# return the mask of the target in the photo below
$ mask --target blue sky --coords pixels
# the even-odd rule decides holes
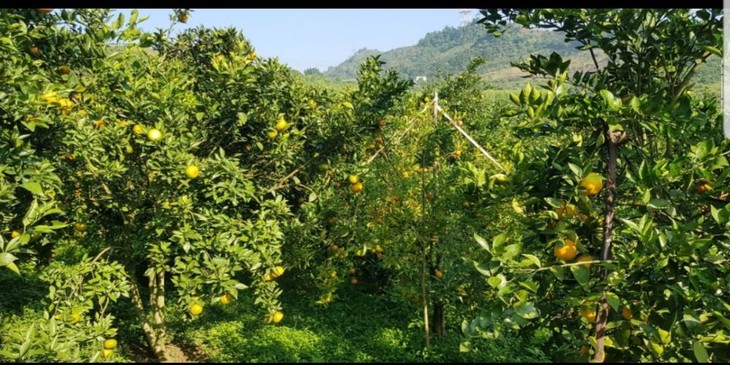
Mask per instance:
[[[176,25],[176,30],[203,25],[210,27],[220,27],[233,26],[242,31],[244,36],[252,43],[258,54],[263,57],[278,57],[280,61],[299,71],[314,67],[323,71],[342,62],[362,47],[383,51],[416,44],[426,33],[440,30],[447,26],[458,27],[462,21],[461,9],[448,9],[193,9],[188,23]],[[141,18],[147,14],[149,18],[139,27],[149,32],[159,27],[168,28],[170,9],[138,9]],[[118,9],[128,15],[131,9]],[[472,10],[469,16],[474,17],[478,11]]]

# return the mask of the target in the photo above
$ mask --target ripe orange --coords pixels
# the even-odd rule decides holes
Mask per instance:
[[[194,316],[196,316],[200,315],[203,311],[203,307],[199,304],[195,303],[197,304],[193,304],[189,309],[189,313]]]
[[[264,277],[264,281],[268,282],[273,280],[274,279],[272,275],[270,273],[266,273]]]
[[[564,203],[561,207],[556,209],[556,212],[559,218],[568,217],[568,218],[573,216],[576,212],[576,207],[572,204],[566,204]]]
[[[456,149],[453,153],[454,157],[459,158],[460,158],[462,152],[461,151],[461,150]]]
[[[289,125],[282,115],[278,120],[275,126],[275,129],[279,132],[281,132],[288,128]]]
[[[147,134],[148,139],[153,142],[159,141],[162,137],[162,133],[157,129],[153,128],[154,129],[150,129]]]
[[[631,310],[628,306],[624,306],[622,309],[622,317],[627,320],[631,320],[633,316],[633,314]]]
[[[103,347],[104,349],[108,349],[110,350],[116,348],[117,344],[117,341],[114,339],[108,339],[103,342]]]
[[[133,132],[138,135],[140,135],[144,133],[143,127],[139,124],[136,124],[133,128]]]
[[[712,186],[709,183],[705,182],[700,182],[696,187],[696,191],[699,193],[704,193],[708,191],[712,190]]]
[[[226,305],[230,303],[231,299],[231,295],[227,293],[223,295],[219,298],[221,304]]]
[[[355,184],[353,184],[351,186],[351,190],[353,193],[357,193],[363,190],[363,184],[359,182]]]
[[[599,174],[595,173],[590,173],[582,179],[579,185],[585,189],[585,195],[589,196],[593,196],[599,193],[602,188],[603,183],[602,182],[602,178]]]
[[[274,324],[281,322],[282,318],[283,320],[284,314],[280,311],[276,311],[272,316],[272,320]]]
[[[569,261],[576,257],[577,253],[577,247],[573,241],[569,239],[565,239],[562,246],[555,247],[554,252],[557,258],[564,261]]]
[[[285,272],[285,268],[282,266],[275,266],[274,270],[272,274],[272,277],[276,278],[281,276]]]
[[[20,237],[21,235],[21,233],[17,231],[12,231],[11,234],[11,238],[15,239],[16,238]]]
[[[443,274],[443,272],[437,269],[435,272],[435,277],[439,279],[442,278]]]
[[[31,46],[33,47],[30,47],[29,51],[31,55],[37,58],[41,57],[41,53],[40,49],[36,46]]]
[[[585,305],[581,307],[580,314],[583,318],[584,318],[590,323],[594,322],[596,318],[596,312],[594,307],[593,309],[593,305]]]
[[[273,139],[277,137],[278,133],[276,130],[270,130],[267,132],[267,136],[269,139]]]
[[[196,178],[199,174],[199,169],[197,166],[193,165],[190,165],[186,167],[185,172],[186,176],[190,179],[192,179]]]
[[[178,19],[179,22],[184,24],[188,22],[189,16],[187,14],[183,14],[179,16]]]
[[[584,264],[585,267],[590,268],[591,264],[590,262],[593,261],[593,258],[589,255],[584,254],[577,257],[576,262],[586,262],[588,263]]]
[[[102,352],[102,357],[107,358],[111,357],[114,351],[115,350],[109,349],[103,349]]]

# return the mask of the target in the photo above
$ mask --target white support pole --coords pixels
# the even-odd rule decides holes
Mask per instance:
[[[504,172],[508,171],[501,165],[477,142],[465,131],[446,113],[437,105],[435,105],[435,109],[442,113],[457,130],[471,143],[483,154],[496,165]]]
[[[720,93],[720,97],[722,100],[722,108],[723,122],[722,129],[725,135],[725,138],[730,139],[730,98],[727,94],[730,90],[730,57],[727,52],[730,52],[730,20],[727,16],[728,9],[730,9],[730,0],[723,0],[722,5],[722,29],[723,33],[722,42],[722,87]]]

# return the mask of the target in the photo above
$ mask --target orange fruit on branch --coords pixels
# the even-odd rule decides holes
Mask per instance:
[[[565,239],[563,245],[555,247],[554,252],[557,258],[564,261],[569,261],[576,257],[577,253],[577,247],[573,241],[569,239]]]
[[[589,196],[593,196],[599,193],[602,188],[603,184],[603,178],[599,174],[595,173],[590,173],[582,179],[580,183],[580,186],[585,189],[585,195]]]

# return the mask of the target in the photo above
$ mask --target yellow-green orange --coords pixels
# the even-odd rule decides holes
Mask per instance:
[[[281,132],[288,128],[289,125],[283,116],[281,117],[280,117],[275,126],[275,129],[279,132]]]
[[[283,319],[284,315],[281,311],[276,311],[272,316],[272,321],[275,323],[279,323]]]
[[[591,256],[587,255],[581,255],[577,257],[576,261],[579,262],[585,262],[587,263],[583,265],[586,266],[588,269],[591,265],[591,263],[589,262],[593,261],[593,258]]]
[[[197,166],[193,165],[190,165],[186,167],[185,172],[186,176],[190,179],[194,179],[194,178],[198,177],[199,173],[199,169]]]
[[[602,178],[599,174],[595,173],[590,173],[580,181],[580,186],[585,189],[585,194],[588,196],[593,196],[599,193],[602,188]]]
[[[194,316],[200,315],[203,311],[203,307],[199,304],[194,304],[190,307],[189,312],[190,314]]]
[[[104,349],[112,349],[116,348],[117,344],[117,341],[114,339],[108,339],[104,341],[103,346]]]
[[[147,136],[149,140],[154,142],[159,141],[162,137],[162,133],[157,129],[153,128],[148,131]]]

